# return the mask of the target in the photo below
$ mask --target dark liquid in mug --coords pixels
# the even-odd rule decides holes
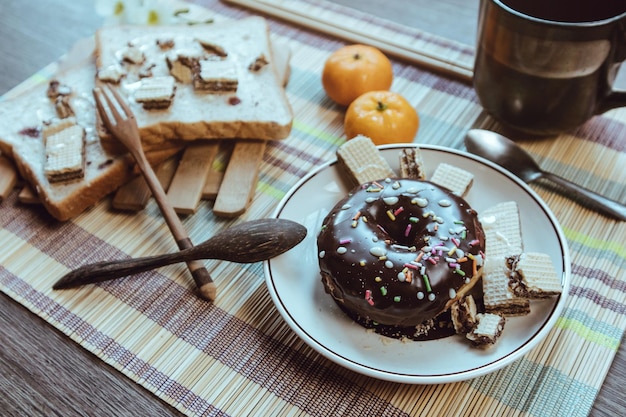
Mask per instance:
[[[477,91],[481,92],[480,101],[484,108],[500,120],[505,120],[518,130],[541,135],[557,133],[574,128],[582,124],[595,113],[598,100],[597,93],[606,91],[609,87],[606,78],[600,75],[606,74],[606,68],[600,68],[595,72],[581,77],[561,79],[555,78],[542,78],[520,72],[493,59],[491,55],[478,51],[474,83]],[[497,86],[493,81],[497,79]]]
[[[513,9],[526,15],[550,21],[575,23],[578,22],[590,22],[608,19],[626,12],[626,0],[500,0],[501,3]]]

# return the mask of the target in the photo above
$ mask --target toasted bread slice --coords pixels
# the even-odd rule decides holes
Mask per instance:
[[[81,51],[74,64],[67,64],[50,83],[38,85],[14,98],[0,102],[0,150],[3,155],[14,161],[17,169],[33,191],[33,199],[42,203],[52,216],[63,221],[74,217],[138,175],[131,157],[126,154],[126,150],[113,138],[101,141],[97,132],[100,127],[92,97],[96,71],[95,58],[91,55],[84,57]],[[73,118],[85,131],[85,166],[83,175],[73,180],[51,183],[44,173],[45,145],[43,139],[44,124],[49,124],[66,118]],[[156,164],[166,160],[180,151],[187,142],[170,140],[156,144],[145,151],[150,163]],[[290,51],[287,45],[272,45],[272,50],[281,87],[288,83]]]
[[[52,216],[59,220],[64,221],[76,216],[134,177],[133,162],[126,153],[113,153],[102,148],[96,129],[96,114],[92,94],[94,85],[95,63],[93,59],[81,63],[75,67],[71,67],[60,73],[49,83],[39,85],[15,98],[0,102],[0,148],[3,154],[13,159],[21,176],[29,183],[39,199]],[[46,173],[46,149],[43,132],[45,127],[60,120],[72,118],[84,131],[84,168],[81,176],[63,181],[52,181]],[[182,149],[181,144],[173,142],[158,150],[147,153],[148,159],[153,163],[162,162]]]
[[[208,139],[252,139],[273,140],[286,138],[291,130],[293,115],[276,68],[274,55],[271,49],[267,22],[262,17],[250,17],[242,20],[210,24],[148,27],[140,26],[103,27],[96,33],[96,46],[98,77],[97,82],[111,84],[126,98],[137,119],[145,149],[150,149],[174,138],[185,140]],[[147,87],[154,88],[155,79],[162,93],[154,96],[142,94]],[[112,139],[102,127],[99,132],[105,146]],[[142,92],[138,101],[138,92]]]

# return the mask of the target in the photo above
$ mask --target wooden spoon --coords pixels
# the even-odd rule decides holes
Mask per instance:
[[[83,266],[66,274],[53,285],[53,289],[65,289],[105,281],[146,271],[175,263],[201,259],[217,259],[240,263],[252,263],[269,259],[287,251],[302,241],[308,232],[305,227],[293,221],[282,219],[261,219],[242,223],[227,229],[198,245],[174,253],[137,258],[100,262]]]

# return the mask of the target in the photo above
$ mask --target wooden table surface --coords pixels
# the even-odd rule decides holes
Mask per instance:
[[[2,334],[2,347],[0,351],[0,414],[11,416],[65,416],[80,415],[103,416],[153,416],[180,415],[180,413],[86,351],[44,321],[2,293],[0,297],[0,326]],[[90,36],[101,23],[101,18],[96,15],[91,1],[68,2],[60,0],[4,0],[0,5],[0,94],[3,94],[44,66],[61,56],[78,40]],[[336,0],[334,2],[346,5],[461,42],[471,44],[475,38],[478,0],[419,0],[387,2],[383,8],[377,0]],[[623,342],[592,410],[591,416],[623,416],[626,404],[623,388],[626,382],[626,349]]]

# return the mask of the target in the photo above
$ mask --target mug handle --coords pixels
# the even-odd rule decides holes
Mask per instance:
[[[626,91],[620,91],[611,91],[603,100],[600,104],[597,113],[597,115],[616,108],[626,106]],[[620,64],[621,66],[626,59],[626,15],[617,23],[618,37],[616,44],[618,48],[615,55],[615,60],[618,64],[616,75]]]
[[[613,91],[606,97],[603,100],[600,104],[598,110],[598,114],[600,114],[615,108],[622,107],[626,106],[626,91]]]

